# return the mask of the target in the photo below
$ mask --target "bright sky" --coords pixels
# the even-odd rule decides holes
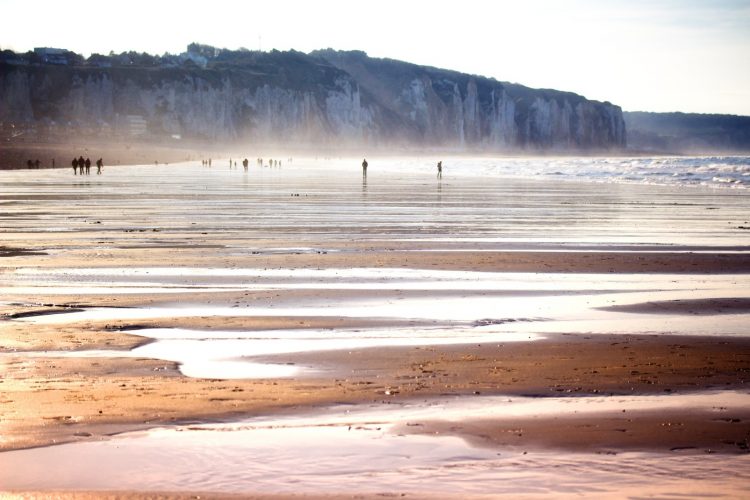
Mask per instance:
[[[750,0],[464,0],[459,2],[442,0],[258,0],[131,0],[124,2],[73,0],[0,0],[0,48],[24,51],[41,46],[64,48],[83,54],[134,51],[156,54],[180,53],[193,41],[230,49],[294,49],[305,52],[320,48],[365,50],[370,56],[391,58],[482,75],[535,87],[572,91],[593,99],[610,101],[628,110],[701,112],[750,115]]]

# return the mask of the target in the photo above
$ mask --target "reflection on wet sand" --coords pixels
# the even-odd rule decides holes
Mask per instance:
[[[81,184],[53,170],[31,179],[14,172],[0,172],[9,194],[2,195],[0,363],[4,372],[0,447],[6,449],[76,441],[62,446],[0,453],[0,483],[4,488],[338,493],[515,494],[616,496],[624,492],[747,495],[747,371],[750,235],[740,228],[750,208],[750,196],[740,191],[590,184],[460,174],[460,167],[435,186],[434,171],[423,177],[418,168],[381,168],[368,177],[323,162],[299,161],[290,168],[244,172],[187,165],[163,167],[111,167],[99,181]],[[144,430],[188,420],[193,425]],[[110,437],[135,428],[143,432]]]
[[[509,497],[521,493],[560,496],[595,492],[600,497],[616,496],[634,486],[634,480],[650,483],[650,491],[688,491],[692,494],[742,496],[750,492],[750,455],[732,455],[743,450],[733,446],[715,451],[708,466],[705,455],[686,454],[692,444],[701,448],[710,443],[697,436],[664,437],[672,430],[665,426],[685,427],[685,420],[678,412],[687,407],[700,409],[703,420],[690,423],[687,435],[713,420],[731,441],[747,432],[747,422],[733,425],[730,421],[750,416],[750,394],[727,392],[671,396],[644,396],[608,398],[544,398],[505,397],[445,398],[386,405],[378,404],[329,408],[305,415],[255,418],[232,423],[179,426],[117,436],[109,442],[92,442],[0,454],[0,479],[11,488],[177,490],[224,492],[340,492],[441,494],[449,484],[451,494],[488,494]],[[631,448],[656,451],[633,451],[607,447],[607,438],[601,438],[603,446],[585,442],[586,434],[563,427],[564,419],[574,417],[580,426],[595,427],[625,412],[633,419],[659,412],[659,429],[645,438],[634,438]],[[512,445],[476,447],[457,437],[474,422],[486,420],[516,440]],[[522,436],[538,422],[567,433],[569,446],[550,450]],[[618,438],[641,431],[621,417],[623,429],[602,427],[601,433]],[[601,453],[577,453],[570,450],[592,446]],[[506,432],[502,425],[505,421],[512,423]]]

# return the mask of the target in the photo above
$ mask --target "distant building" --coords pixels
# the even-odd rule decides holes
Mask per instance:
[[[42,62],[49,64],[68,65],[67,51],[64,49],[53,48],[43,47],[34,48],[34,53],[41,58]]]

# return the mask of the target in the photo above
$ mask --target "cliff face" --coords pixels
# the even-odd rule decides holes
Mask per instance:
[[[203,70],[196,68],[106,68],[34,66],[22,67],[6,66],[0,68],[0,122],[47,124],[55,129],[71,132],[102,133],[129,136],[148,135],[153,137],[177,135],[184,137],[227,141],[245,139],[258,141],[291,140],[315,143],[335,139],[346,142],[360,142],[366,135],[380,131],[373,110],[362,106],[358,87],[349,76],[329,66],[325,75],[318,75],[319,83],[290,82],[288,72],[278,71],[274,74],[256,72],[257,68],[234,67]]]
[[[167,67],[107,67],[0,64],[0,123],[31,124],[59,134],[91,134],[96,135],[201,138],[219,141],[292,142],[298,145],[400,145],[512,151],[582,151],[625,147],[625,127],[619,106],[591,101],[575,94],[546,90],[536,90],[479,77],[394,61],[369,58],[361,52],[321,51],[308,55],[296,52],[240,53],[230,61],[220,59],[203,68],[190,64]]]
[[[361,87],[376,96],[379,103],[400,117],[404,124],[413,129],[421,142],[435,145],[444,144],[487,149],[556,150],[565,151],[620,148],[625,147],[625,128],[621,109],[613,104],[590,101],[575,94],[550,90],[536,90],[525,87],[461,73],[409,64],[398,61],[369,58],[361,52],[320,51],[315,53],[354,77]]]

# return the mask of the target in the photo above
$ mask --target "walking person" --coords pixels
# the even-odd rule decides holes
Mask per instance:
[[[72,166],[74,171],[74,175],[77,175],[78,171],[78,159],[74,157],[71,163]]]
[[[363,159],[362,165],[362,169],[363,177],[366,177],[367,173],[367,171],[368,163],[366,159]]]
[[[103,161],[101,158],[96,161],[97,171],[97,175],[99,175],[102,173]]]
[[[438,179],[442,179],[442,161],[438,161],[437,166],[437,177]]]
[[[85,162],[85,166],[86,174],[89,175],[90,173],[91,162],[89,158],[86,158]]]

